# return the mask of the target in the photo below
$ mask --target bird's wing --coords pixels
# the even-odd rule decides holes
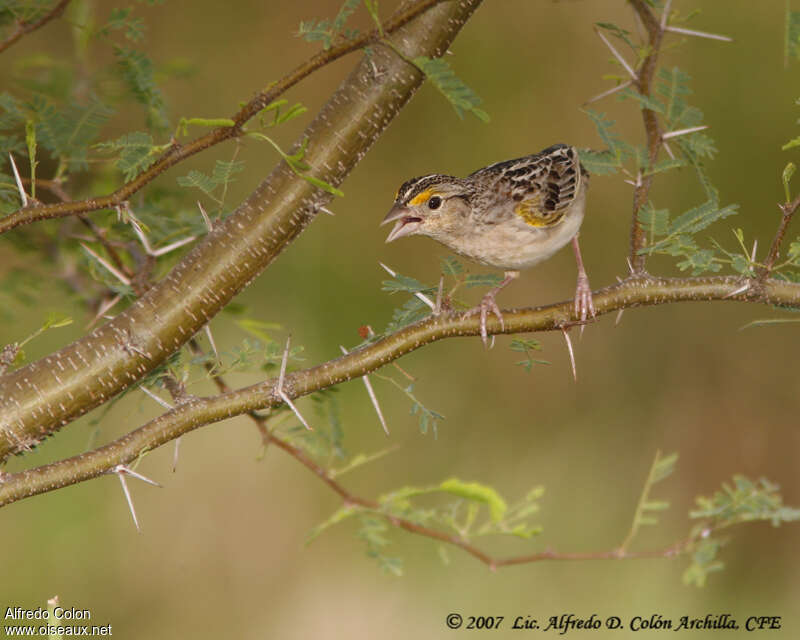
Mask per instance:
[[[519,216],[529,225],[539,227],[549,227],[558,223],[579,192],[582,180],[586,180],[587,176],[581,166],[575,148],[564,144],[559,144],[548,148],[534,155],[491,165],[480,171],[492,172],[497,175],[498,187],[507,194],[515,204],[513,208],[514,213]]]

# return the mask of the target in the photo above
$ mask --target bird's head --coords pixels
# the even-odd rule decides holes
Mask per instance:
[[[406,182],[399,189],[393,206],[381,224],[395,222],[394,226],[386,240],[387,243],[405,236],[419,234],[437,239],[455,236],[463,226],[463,221],[470,211],[470,189],[464,180],[451,176],[434,174],[413,179]]]

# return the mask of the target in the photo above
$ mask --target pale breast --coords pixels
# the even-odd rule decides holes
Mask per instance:
[[[559,223],[551,227],[533,227],[527,224],[517,215],[506,215],[496,222],[492,220],[487,224],[480,224],[479,231],[459,236],[453,243],[436,238],[457,253],[477,262],[505,270],[519,270],[531,267],[549,258],[568,243],[577,233],[583,220],[585,197],[584,188]]]

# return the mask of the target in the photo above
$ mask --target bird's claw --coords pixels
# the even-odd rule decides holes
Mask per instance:
[[[502,314],[495,300],[494,295],[488,294],[482,298],[480,305],[480,324],[481,338],[485,348],[489,349],[488,334],[486,324],[488,313],[490,310],[499,321],[502,329],[504,330],[504,322]]]
[[[579,274],[577,284],[574,301],[574,309],[575,315],[581,322],[585,322],[589,316],[596,317],[596,312],[593,303],[592,294],[588,278],[585,274]]]
[[[487,319],[490,311],[497,319],[500,323],[502,329],[504,329],[504,322],[502,314],[496,302],[492,293],[489,293],[484,296],[478,306],[466,312],[467,316],[477,313],[480,315],[480,336],[485,348],[489,349],[489,344],[487,326]]]

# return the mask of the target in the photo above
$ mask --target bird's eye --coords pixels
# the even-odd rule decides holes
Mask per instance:
[[[442,200],[439,196],[434,196],[428,199],[428,207],[433,210],[437,209],[441,206]]]

